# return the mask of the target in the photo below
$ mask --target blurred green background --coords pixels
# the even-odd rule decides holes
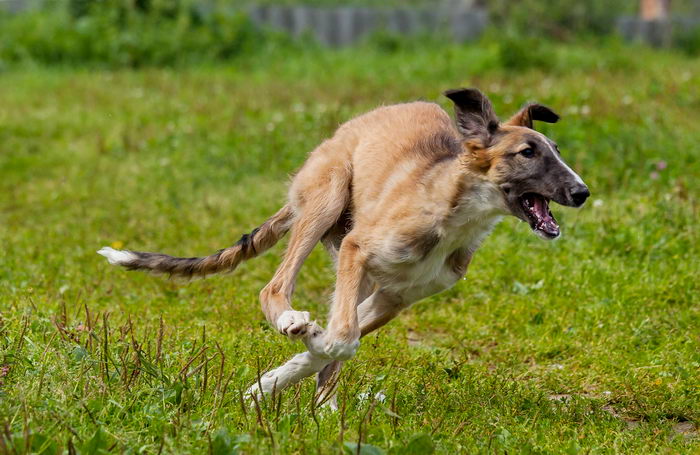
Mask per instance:
[[[328,9],[343,7],[373,7],[376,11],[391,10],[441,11],[446,18],[454,11],[469,9],[484,11],[494,36],[507,37],[519,41],[523,38],[535,40],[551,39],[559,41],[578,42],[583,39],[596,42],[604,41],[617,34],[620,19],[638,15],[642,1],[569,0],[555,1],[522,0],[510,1],[503,0],[403,1],[395,0],[378,4],[369,1],[313,0],[306,2],[294,0],[273,1],[147,0],[6,0],[0,9],[0,68],[21,64],[73,65],[114,68],[153,66],[173,66],[207,62],[225,62],[256,53],[269,46],[289,46],[288,40],[265,27],[254,27],[248,16],[250,10],[274,5],[293,7],[309,6]],[[673,0],[668,20],[675,23],[669,41],[678,49],[695,57],[700,51],[700,34],[697,26],[700,19],[700,3],[696,0]],[[445,33],[430,33],[432,40],[439,41],[447,38]],[[386,40],[386,33],[381,31],[363,40],[376,40],[379,34]],[[398,42],[404,41],[406,37],[393,36]]]
[[[700,304],[700,165],[699,154],[700,82],[698,1],[673,1],[666,16],[642,19],[640,2],[572,1],[388,2],[372,13],[390,15],[394,11],[432,11],[443,23],[408,34],[400,33],[412,12],[392,27],[379,27],[348,45],[326,44],[310,31],[291,35],[272,25],[290,20],[285,8],[303,7],[293,1],[234,2],[74,0],[47,2],[0,2],[0,260],[0,453],[213,453],[447,453],[697,453],[700,449]],[[111,268],[95,251],[103,245],[189,256],[206,254],[230,245],[283,205],[287,183],[308,153],[345,121],[379,105],[425,99],[452,110],[442,91],[461,86],[477,86],[489,95],[503,119],[531,100],[549,105],[563,117],[557,125],[537,125],[559,143],[563,156],[591,187],[592,199],[580,210],[552,207],[564,233],[559,241],[544,243],[513,218],[504,219],[476,254],[467,277],[450,290],[421,302],[363,342],[357,357],[346,365],[339,388],[340,412],[314,408],[312,380],[256,407],[241,403],[241,393],[264,371],[302,350],[273,331],[264,320],[256,297],[279,263],[285,242],[230,275],[185,283]],[[303,267],[293,305],[323,321],[335,278],[330,260],[319,247]],[[311,11],[375,6],[374,2],[313,1]],[[479,32],[455,40],[462,20]]]

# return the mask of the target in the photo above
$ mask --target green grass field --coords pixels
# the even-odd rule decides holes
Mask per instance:
[[[344,453],[362,442],[361,453],[698,453],[700,449],[700,279],[700,148],[700,61],[634,47],[547,46],[539,50],[541,59],[524,59],[494,45],[465,46],[411,46],[289,53],[274,50],[227,65],[170,70],[110,71],[19,68],[0,73],[0,453]],[[475,256],[466,279],[448,291],[421,302],[385,328],[363,340],[358,356],[345,367],[339,390],[340,412],[312,408],[313,380],[256,407],[241,406],[241,393],[267,368],[278,365],[302,349],[266,326],[256,295],[273,274],[285,242],[232,274],[184,284],[112,267],[94,252],[103,245],[183,255],[203,255],[229,245],[283,205],[288,176],[303,162],[306,154],[345,120],[378,105],[422,98],[450,106],[440,92],[458,86],[478,86],[490,95],[503,118],[531,99],[548,104],[563,116],[561,123],[542,128],[558,142],[564,156],[589,185],[594,196],[582,210],[553,207],[564,233],[559,241],[544,243],[513,218],[503,221]],[[331,263],[319,247],[302,270],[294,303],[323,321],[333,284]],[[379,391],[387,397],[383,402],[372,398]]]

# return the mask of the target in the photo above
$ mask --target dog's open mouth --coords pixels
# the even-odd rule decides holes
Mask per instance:
[[[549,208],[549,200],[541,195],[534,193],[525,193],[520,198],[520,202],[531,227],[537,234],[550,239],[558,237],[560,233],[559,225],[553,216]]]

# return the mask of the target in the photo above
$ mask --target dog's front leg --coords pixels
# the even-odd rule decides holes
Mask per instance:
[[[357,309],[359,324],[362,337],[384,325],[397,316],[406,305],[400,296],[381,290],[377,290],[360,304]],[[333,409],[337,409],[337,403],[335,392],[343,362],[335,360],[326,365],[317,375],[316,391],[318,403],[325,403]]]
[[[329,324],[324,339],[325,343],[324,352],[327,356],[335,360],[347,360],[354,356],[359,346],[359,340],[361,333],[358,320],[357,307],[359,303],[361,286],[366,279],[365,256],[354,236],[348,235],[342,243],[339,254],[336,287],[329,319]]]
[[[340,370],[341,362],[331,359],[326,352],[326,341],[327,333],[314,322],[310,322],[305,337],[301,338],[309,351],[298,354],[281,366],[263,374],[260,378],[259,383],[253,384],[247,392],[248,396],[277,393],[311,375],[319,373],[317,384],[317,400],[332,402],[337,376]],[[380,290],[375,292],[363,302],[357,309],[359,316],[360,330],[362,336],[384,325],[396,316],[406,305],[401,297]]]
[[[309,351],[298,354],[281,366],[261,375],[259,383],[253,385],[247,392],[247,396],[258,396],[275,392],[279,392],[305,378],[321,371],[334,360],[346,360],[353,356],[359,346],[360,329],[358,321],[357,308],[360,291],[366,277],[364,265],[364,257],[357,243],[346,238],[340,249],[336,290],[331,311],[329,328],[325,331],[314,322],[308,323],[302,339]]]

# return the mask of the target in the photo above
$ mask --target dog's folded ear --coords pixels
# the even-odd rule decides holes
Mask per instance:
[[[518,126],[522,126],[533,129],[533,121],[541,121],[549,123],[556,123],[560,117],[553,111],[544,105],[532,103],[534,104],[528,104],[506,122],[505,125]]]
[[[478,142],[481,147],[487,147],[490,141],[491,135],[495,132],[499,125],[499,121],[494,111],[490,100],[480,90],[473,88],[462,88],[444,91],[444,95],[454,102],[457,126],[459,130],[466,139]]]

